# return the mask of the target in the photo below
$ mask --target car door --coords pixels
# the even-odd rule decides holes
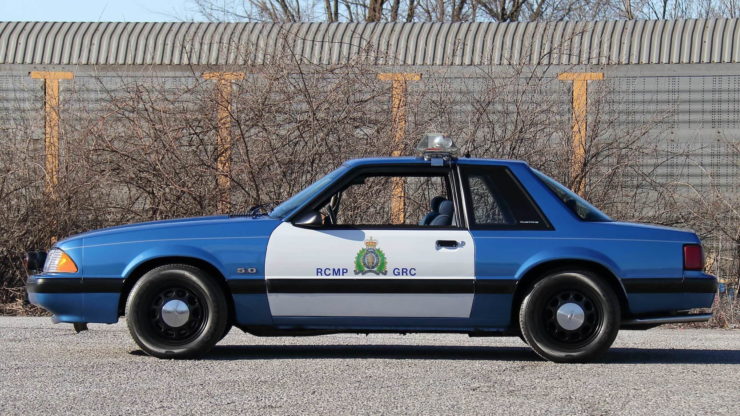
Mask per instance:
[[[377,192],[370,206],[344,204],[346,221],[341,221],[341,207],[338,223],[312,227],[299,226],[287,220],[272,233],[268,244],[265,268],[270,309],[274,318],[304,317],[303,323],[320,323],[321,319],[346,317],[375,319],[400,318],[466,318],[470,316],[474,293],[474,243],[469,231],[456,225],[460,223],[458,219],[436,225],[416,225],[421,211],[401,224],[361,223],[362,217],[383,216],[399,207],[390,207],[400,177],[407,184],[413,181],[395,167],[387,176],[376,170],[372,174],[395,183],[394,189],[372,188],[358,192],[344,192],[344,199],[354,200],[368,192]],[[459,208],[448,171],[436,169],[436,174],[446,182],[449,200],[457,213]],[[412,211],[407,203],[403,209]]]

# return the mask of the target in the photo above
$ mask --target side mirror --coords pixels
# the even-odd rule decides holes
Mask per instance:
[[[302,227],[316,228],[323,226],[323,220],[321,214],[316,211],[312,210],[298,216],[293,222],[294,225]]]

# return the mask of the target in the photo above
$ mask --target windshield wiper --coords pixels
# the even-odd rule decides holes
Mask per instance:
[[[253,206],[248,209],[248,214],[254,218],[268,215],[274,206],[274,203],[264,203],[258,204]]]
[[[274,206],[274,203],[270,202],[268,203],[257,204],[252,206],[244,213],[240,213],[230,214],[230,217],[240,217],[249,216],[255,218],[268,215]]]

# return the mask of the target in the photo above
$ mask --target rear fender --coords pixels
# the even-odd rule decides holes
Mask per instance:
[[[531,257],[520,266],[515,275],[516,280],[520,280],[524,276],[530,271],[540,265],[548,262],[570,260],[575,260],[586,261],[599,264],[608,269],[616,277],[622,276],[622,272],[618,265],[610,258],[601,252],[595,250],[579,247],[566,247],[568,246],[548,249],[540,252]]]

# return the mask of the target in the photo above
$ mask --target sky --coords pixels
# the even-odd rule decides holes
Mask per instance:
[[[193,0],[0,0],[0,21],[122,21],[126,22],[147,21],[181,21],[204,20],[197,12]]]

